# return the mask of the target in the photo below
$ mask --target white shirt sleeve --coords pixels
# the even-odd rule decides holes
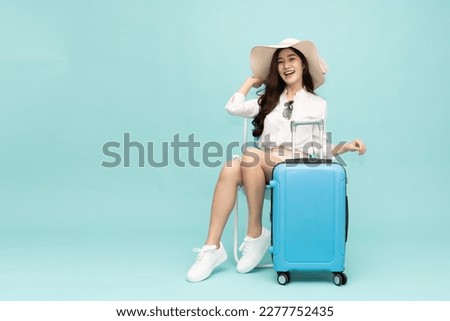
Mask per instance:
[[[236,92],[230,99],[226,105],[225,108],[229,114],[250,118],[255,117],[258,113],[260,108],[257,99],[253,99],[245,101],[245,97],[242,93]]]

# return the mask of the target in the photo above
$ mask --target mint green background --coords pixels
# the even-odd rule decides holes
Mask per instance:
[[[115,0],[105,1],[0,1],[0,141],[0,300],[450,300],[450,226],[448,129],[450,100],[450,20],[450,3],[444,0],[422,1],[209,1]],[[272,269],[260,269],[245,275],[236,274],[232,258],[232,224],[228,224],[223,241],[231,259],[205,282],[190,285],[184,278],[195,257],[191,250],[203,244],[208,224],[211,195],[220,168],[175,167],[172,160],[167,168],[138,168],[136,153],[131,168],[103,168],[100,162],[112,160],[101,153],[104,142],[121,141],[126,131],[134,141],[162,143],[178,133],[183,140],[193,133],[199,142],[217,141],[224,146],[241,137],[242,120],[228,115],[222,107],[249,74],[249,50],[256,45],[277,43],[288,36],[313,40],[330,67],[326,82],[318,93],[328,101],[328,127],[336,141],[361,137],[369,147],[366,156],[346,155],[351,216],[347,260],[348,286],[337,288],[326,274],[297,275],[287,287],[278,286]],[[201,150],[196,150],[196,159],[201,161]],[[245,205],[241,224],[245,225]]]

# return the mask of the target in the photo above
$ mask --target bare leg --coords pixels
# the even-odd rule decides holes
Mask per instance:
[[[210,222],[206,245],[200,249],[196,261],[189,270],[186,277],[189,282],[198,282],[208,278],[215,268],[224,262],[227,258],[226,250],[220,247],[220,241],[226,224],[235,204],[237,187],[243,184],[246,190],[249,211],[248,236],[257,239],[262,233],[261,215],[266,182],[271,178],[271,170],[275,164],[272,160],[282,161],[275,157],[270,160],[268,154],[256,149],[248,149],[241,160],[234,160],[228,163],[223,167],[216,185],[212,202]],[[267,236],[254,241],[245,238],[242,250],[243,254],[236,268],[239,273],[246,273],[250,271],[258,264],[269,244]],[[250,251],[257,255],[249,255]]]
[[[219,176],[215,189],[212,202],[210,222],[207,239],[205,244],[212,245],[216,245],[218,249],[220,246],[220,242],[224,228],[235,204],[237,187],[242,184],[242,177],[240,165],[240,160],[235,159],[229,162],[224,166]]]
[[[253,237],[257,237],[261,235],[262,229],[261,217],[266,183],[271,179],[272,170],[273,166],[282,160],[275,157],[269,158],[267,154],[255,148],[249,148],[241,160],[233,160],[229,162],[223,167],[216,185],[214,192],[211,209],[210,223],[207,238],[205,244],[210,245],[215,245],[219,248],[223,231],[235,204],[237,187],[241,185],[245,187],[249,213],[248,228],[247,235]]]
[[[256,238],[260,236],[262,232],[262,212],[264,197],[266,183],[271,179],[272,169],[276,164],[282,160],[262,151],[255,148],[249,148],[244,154],[241,163],[242,176],[246,193],[249,214],[247,235],[253,238]]]

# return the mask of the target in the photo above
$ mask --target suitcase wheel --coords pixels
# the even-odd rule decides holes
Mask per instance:
[[[288,272],[277,272],[277,280],[280,285],[285,285],[289,283],[290,279],[290,273]]]
[[[341,272],[335,272],[334,274],[333,281],[336,286],[338,286],[345,285],[347,282],[347,277],[345,273]]]

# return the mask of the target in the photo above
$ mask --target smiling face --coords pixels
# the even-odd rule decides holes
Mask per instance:
[[[281,50],[278,55],[278,61],[277,59],[278,67],[278,72],[280,76],[285,83],[287,87],[300,87],[297,89],[303,88],[303,72],[304,66],[302,61],[300,57],[290,48],[286,48]]]

